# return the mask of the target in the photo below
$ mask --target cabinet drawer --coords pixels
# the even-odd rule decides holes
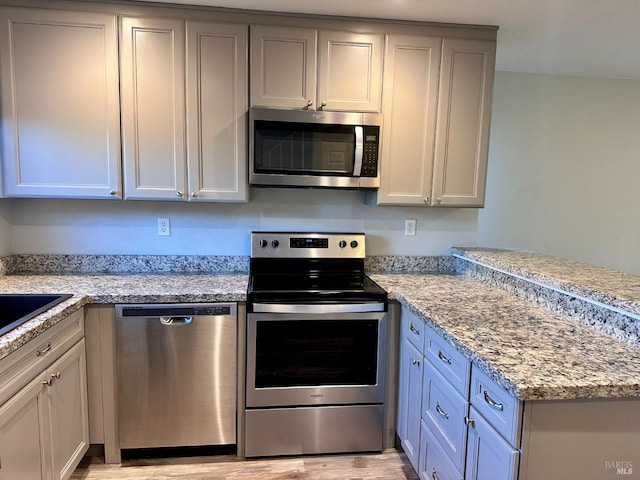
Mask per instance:
[[[45,369],[80,339],[84,336],[83,309],[71,314],[63,320],[38,336],[28,342],[5,358],[0,363],[0,406],[37,375]]]
[[[443,450],[449,457],[454,466],[462,472],[464,464],[467,430],[464,420],[468,412],[468,402],[427,362],[424,369],[423,382],[422,418],[430,429],[433,435],[439,442]]]
[[[403,305],[401,315],[401,336],[408,339],[421,353],[424,351],[425,327],[426,329],[424,322],[404,306]]]
[[[471,365],[469,360],[460,352],[447,342],[430,327],[424,326],[425,346],[424,355],[430,362],[465,399],[468,394],[470,373]]]
[[[458,470],[451,462],[447,455],[433,435],[431,431],[423,421],[421,424],[421,438],[419,475],[421,480],[463,480],[463,477]]]
[[[522,411],[522,402],[520,402],[495,381],[476,366],[474,365],[472,369],[470,403],[498,432],[514,446],[518,446],[520,442]]]

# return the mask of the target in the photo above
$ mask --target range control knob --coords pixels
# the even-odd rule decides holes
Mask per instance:
[[[261,248],[265,248],[268,244],[268,242],[266,240],[262,239],[259,241],[259,245]]]
[[[273,240],[271,243],[271,244],[273,248],[277,248],[279,245],[279,241],[277,240]]]
[[[354,240],[350,242],[351,249],[352,248],[356,248],[358,246],[358,242]]]
[[[346,241],[342,240],[338,244],[340,248],[345,248],[347,244]]]

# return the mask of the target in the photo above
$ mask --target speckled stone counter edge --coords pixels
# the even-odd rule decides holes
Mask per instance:
[[[532,281],[510,273],[495,269],[492,265],[486,265],[469,261],[465,256],[457,256],[458,249],[454,249],[454,253],[457,257],[456,268],[457,273],[465,274],[520,297],[534,302],[551,310],[570,317],[583,324],[640,347],[640,323],[633,313],[626,314],[615,307],[609,307],[597,301],[586,298],[577,298],[573,292],[566,292],[552,286],[540,285],[540,280]]]
[[[41,254],[39,255],[16,255],[0,258],[0,275],[23,274],[114,273],[130,274],[139,273],[246,273],[249,269],[249,256],[161,255],[63,255]],[[365,259],[365,271],[370,272],[390,272],[454,273],[456,267],[455,258],[451,256],[370,256]]]
[[[539,257],[553,258],[566,264],[568,268],[580,269],[581,267],[588,268],[596,268],[606,273],[610,273],[622,278],[621,282],[627,282],[630,275],[624,273],[558,258],[538,254],[534,252],[529,252],[522,250],[495,249],[475,247],[453,247],[450,252],[456,258],[478,263],[494,270],[498,270],[511,275],[523,277],[534,282],[538,282],[568,294],[580,297],[631,313],[640,316],[640,303],[618,297],[609,293],[588,287],[584,284],[564,280],[539,272],[534,269],[515,265],[509,262],[508,257],[505,261],[482,253],[521,253],[530,255],[532,259]]]

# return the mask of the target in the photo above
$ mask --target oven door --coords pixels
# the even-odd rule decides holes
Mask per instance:
[[[387,330],[387,312],[331,313],[250,313],[247,317],[247,356],[246,407],[365,404],[383,403],[384,398],[384,386]],[[302,311],[310,311],[309,305],[302,305]],[[289,305],[289,311],[293,310],[295,305]]]

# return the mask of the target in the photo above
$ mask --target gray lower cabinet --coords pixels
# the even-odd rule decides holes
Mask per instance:
[[[403,305],[401,315],[401,352],[397,433],[410,462],[423,480],[547,480],[554,477],[569,480],[594,480],[635,473],[633,467],[640,462],[640,399],[636,397],[520,401],[454,347]]]
[[[490,423],[483,418],[473,406],[470,411],[469,432],[465,475],[464,479],[473,480],[489,479],[494,480],[510,480],[518,478],[517,474],[519,455],[519,451],[507,442],[504,438],[500,436]]]
[[[401,324],[401,352],[397,432],[407,457],[422,480],[456,480],[469,479],[514,480],[518,478],[519,450],[512,445],[519,444],[523,405],[490,379],[442,337],[408,309],[403,306]]]
[[[421,330],[423,326],[422,322],[405,314],[403,309],[401,328],[398,410],[397,417],[397,431],[402,447],[414,469],[418,470],[420,431],[420,409],[422,393],[422,383],[424,359],[422,353],[422,343],[423,335]]]
[[[89,447],[85,344],[83,336],[83,316],[80,310],[51,329],[23,346],[0,362],[0,378],[2,382],[0,393],[3,402],[0,408],[0,478],[27,480],[65,480],[69,478]]]

